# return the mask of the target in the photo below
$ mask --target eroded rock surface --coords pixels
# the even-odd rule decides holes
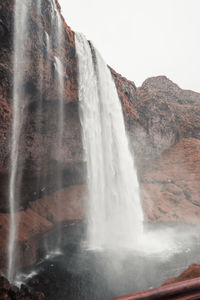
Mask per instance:
[[[199,224],[200,216],[200,203],[199,199],[200,191],[199,181],[200,175],[200,140],[193,138],[186,138],[179,141],[167,150],[157,159],[153,160],[152,164],[144,173],[141,184],[145,210],[147,213],[149,219],[153,221],[163,221],[186,222],[192,224]]]

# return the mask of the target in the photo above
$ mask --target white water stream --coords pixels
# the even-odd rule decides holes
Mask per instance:
[[[63,58],[63,41],[64,37],[63,32],[63,26],[60,14],[57,7],[55,0],[51,0],[52,8],[52,20],[55,25],[55,29],[54,36],[50,36],[51,41],[50,43],[55,45],[56,54],[54,57],[57,82],[57,97],[58,101],[57,112],[57,125],[56,146],[56,156],[59,163],[62,159],[63,138],[64,132],[64,69],[62,60]],[[47,255],[54,255],[61,254],[61,239],[62,235],[60,226],[58,226],[57,239],[53,248],[49,249],[47,248]],[[63,179],[61,169],[58,165],[55,171],[55,178],[57,185],[61,188],[63,185]],[[56,214],[60,215],[61,211],[60,202],[59,196],[55,199],[58,201]]]
[[[25,122],[24,111],[25,101],[27,97],[24,89],[24,85],[26,73],[26,68],[29,63],[29,57],[26,46],[30,35],[30,29],[29,25],[30,17],[30,11],[35,4],[33,0],[28,0],[24,1],[20,0],[15,0],[14,11],[14,52],[13,65],[14,73],[13,96],[13,119],[11,137],[10,173],[9,192],[10,220],[10,226],[8,244],[8,258],[7,277],[12,282],[14,281],[19,263],[16,242],[20,220],[16,217],[20,215],[16,213],[19,205],[19,202],[21,182],[20,178],[19,153],[20,138],[22,131],[23,122]],[[52,15],[52,23],[54,27],[54,32],[51,32],[50,37],[46,32],[46,49],[49,58],[50,45],[54,44],[55,58],[55,66],[57,73],[57,84],[58,90],[57,92],[58,110],[56,115],[58,116],[56,142],[58,149],[56,156],[60,158],[63,140],[64,122],[64,70],[62,61],[63,57],[62,51],[63,45],[63,30],[61,17],[56,4],[55,0],[50,0]],[[38,0],[36,4],[37,8],[37,16],[38,20],[42,20],[42,4],[41,0]],[[62,185],[62,176],[58,170],[56,173],[56,181]],[[38,109],[42,111],[42,99],[40,95],[38,98]],[[59,232],[57,245],[55,245],[56,251],[58,251],[61,233]],[[40,44],[42,41],[42,36],[38,36]],[[43,74],[40,74],[40,80],[43,81]],[[43,82],[40,82],[40,88],[42,91]],[[43,63],[40,59],[39,63]]]
[[[18,222],[15,211],[17,207],[16,190],[16,184],[18,167],[19,149],[19,142],[22,124],[23,122],[23,109],[24,89],[22,88],[25,74],[26,58],[25,52],[26,48],[25,44],[27,37],[27,14],[29,6],[29,1],[23,2],[25,1],[17,0],[15,1],[14,28],[14,73],[13,96],[13,121],[12,126],[11,149],[11,171],[9,187],[9,194],[10,216],[10,227],[8,247],[8,279],[12,282],[15,275],[16,254],[15,247],[15,239],[18,232]]]
[[[87,241],[89,249],[110,249],[118,247],[130,248],[134,248],[143,235],[143,213],[140,201],[138,181],[133,159],[130,152],[126,134],[121,104],[117,92],[116,88],[109,69],[96,49],[92,45],[92,51],[88,42],[82,34],[75,33],[76,47],[79,71],[79,95],[83,140],[87,165],[88,190],[89,196],[87,215],[88,223],[88,231]]]

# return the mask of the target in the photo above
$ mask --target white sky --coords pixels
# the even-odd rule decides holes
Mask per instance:
[[[200,92],[200,0],[68,0],[60,0],[63,15],[68,25],[75,31],[83,32],[89,40],[92,40],[103,56],[106,62],[118,72],[134,82],[139,87],[145,79],[152,76],[165,75],[183,88]]]

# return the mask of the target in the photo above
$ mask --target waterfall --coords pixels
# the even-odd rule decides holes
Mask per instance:
[[[23,2],[25,1],[17,0],[15,1],[14,26],[14,73],[13,96],[13,121],[12,126],[11,149],[11,155],[10,159],[11,163],[11,170],[9,186],[9,195],[10,217],[10,226],[8,248],[8,279],[12,282],[15,275],[16,253],[15,244],[15,240],[17,233],[17,225],[18,221],[15,212],[17,208],[17,200],[16,182],[21,183],[17,177],[19,175],[18,172],[19,145],[21,129],[23,121],[23,104],[24,94],[23,83],[25,72],[26,61],[26,57],[25,53],[26,49],[25,45],[27,37],[27,16],[29,1]]]
[[[64,40],[63,31],[63,26],[61,17],[56,4],[55,0],[51,0],[52,8],[52,19],[55,25],[55,30],[54,35],[50,35],[50,44],[53,45],[54,43],[55,54],[54,58],[57,82],[57,95],[58,101],[57,110],[56,115],[57,113],[57,126],[56,145],[56,149],[53,150],[56,152],[57,161],[61,163],[59,163],[55,170],[55,181],[58,187],[62,189],[63,183],[63,178],[61,169],[63,153],[62,152],[63,143],[64,127],[64,74],[65,74],[62,60],[63,58],[63,44]],[[47,245],[47,256],[50,251],[52,255],[56,255],[61,253],[61,228],[58,224],[57,233],[57,239],[54,246],[50,249]],[[59,195],[56,199],[58,201],[57,210],[57,214],[60,215],[61,211]],[[47,45],[49,48],[49,40]]]
[[[12,282],[14,281],[19,263],[16,240],[18,234],[19,220],[17,212],[19,208],[22,168],[24,163],[20,157],[20,149],[21,145],[20,141],[23,134],[22,129],[26,127],[27,117],[26,119],[24,108],[27,103],[27,90],[25,91],[24,83],[27,70],[32,58],[30,56],[28,48],[28,39],[30,35],[30,13],[33,7],[36,6],[37,16],[38,20],[42,22],[42,0],[28,0],[24,1],[20,0],[15,0],[14,9],[14,48],[13,67],[14,73],[13,96],[13,118],[11,136],[10,174],[9,191],[10,225],[8,243],[8,252],[7,275],[8,279]],[[51,6],[52,14],[51,18],[53,30],[49,33],[44,34],[40,32],[38,37],[38,43],[42,45],[43,38],[45,40],[47,56],[50,58],[50,47],[53,48],[55,68],[57,73],[56,75],[57,93],[57,104],[55,114],[55,118],[57,118],[56,139],[56,149],[54,149],[56,158],[61,161],[61,150],[63,142],[64,122],[64,78],[63,55],[63,29],[62,20],[56,4],[55,0],[49,0]],[[43,74],[38,74],[40,95],[38,95],[37,114],[41,115],[43,102],[42,96],[43,82]],[[59,168],[55,171],[56,183],[60,182],[58,187],[62,187],[62,175]],[[60,247],[61,233],[59,229],[57,242],[55,246],[56,250]],[[37,64],[43,64],[42,56]],[[39,174],[38,182],[41,180]],[[60,208],[58,206],[58,214]]]
[[[134,248],[140,239],[143,233],[143,213],[140,201],[139,192],[139,186],[134,162],[129,149],[128,140],[126,134],[121,104],[117,92],[111,73],[107,66],[98,52],[85,38],[82,34],[76,33],[75,38],[79,72],[79,90],[80,114],[82,129],[83,143],[87,165],[88,198],[87,213],[87,244],[90,249],[112,249],[117,247]]]

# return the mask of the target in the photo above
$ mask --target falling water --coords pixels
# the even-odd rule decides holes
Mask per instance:
[[[20,221],[17,218],[17,214],[15,213],[19,207],[19,192],[21,185],[21,177],[19,163],[19,147],[22,130],[23,123],[27,121],[24,115],[25,100],[27,96],[24,89],[24,82],[26,73],[26,69],[31,59],[28,54],[28,51],[26,47],[28,38],[30,33],[29,22],[32,5],[36,5],[37,9],[37,17],[40,21],[42,20],[41,15],[42,13],[41,0],[37,0],[37,4],[32,0],[23,1],[19,0],[15,0],[14,13],[14,61],[13,59],[14,71],[13,98],[13,118],[11,138],[11,155],[10,159],[11,169],[9,187],[10,224],[8,247],[8,268],[7,272],[8,279],[12,282],[14,281],[18,265],[17,258],[18,255],[16,249],[16,237],[18,234],[18,225]],[[61,17],[56,4],[55,0],[49,0],[52,8],[52,25],[55,29],[50,33],[50,37],[46,32],[46,49],[48,57],[50,57],[50,48],[52,45],[55,55],[55,68],[57,72],[56,80],[58,89],[57,94],[58,102],[57,111],[55,115],[58,119],[57,126],[56,143],[57,147],[56,156],[58,157],[58,161],[61,160],[61,150],[63,141],[64,123],[64,70],[62,62],[63,58],[62,50],[63,46],[63,30]],[[62,177],[59,168],[56,171],[56,180],[60,187],[62,184]],[[38,97],[38,110],[42,110],[42,97],[40,94]],[[42,44],[43,32],[38,37],[38,42]],[[39,82],[40,93],[42,93],[43,82]],[[59,247],[60,239],[60,231],[57,244],[56,249]],[[39,74],[40,81],[43,81],[43,74]],[[43,111],[38,111],[37,113],[41,113]],[[40,59],[38,63],[42,63]]]
[[[59,107],[59,111],[58,128],[59,132],[58,137],[58,144],[59,158],[61,155],[62,146],[63,140],[64,122],[64,97],[63,93],[64,87],[64,83],[63,79],[64,69],[61,60],[57,57],[55,55],[55,63],[56,69],[58,76],[58,91]]]
[[[109,69],[96,49],[90,45],[82,34],[76,34],[76,48],[78,60],[79,72],[79,89],[80,111],[82,127],[83,141],[87,164],[88,190],[89,194],[88,209],[88,236],[87,240],[89,249],[112,249],[118,247],[133,248],[141,237],[143,230],[143,213],[139,196],[139,186],[132,156],[130,152],[124,124],[122,109],[115,85]]]
[[[23,117],[23,104],[24,94],[23,83],[25,72],[26,59],[25,53],[26,49],[25,47],[25,43],[27,36],[27,13],[28,9],[29,1],[23,2],[25,1],[17,0],[15,1],[14,30],[14,76],[13,99],[13,122],[12,127],[11,150],[11,171],[9,187],[9,194],[10,216],[10,227],[8,249],[8,279],[12,282],[14,278],[15,274],[16,253],[15,248],[15,238],[17,234],[17,221],[15,211],[17,207],[16,192],[16,185],[18,168],[19,148],[19,142]]]
[[[57,113],[57,124],[56,147],[56,153],[57,161],[61,163],[63,155],[62,151],[63,145],[64,123],[64,74],[65,74],[62,60],[63,58],[63,37],[64,39],[63,32],[63,26],[61,18],[55,0],[51,0],[52,8],[52,19],[55,25],[55,30],[54,35],[50,35],[50,41],[47,42],[47,47],[49,43],[54,44],[55,50],[56,55],[54,57],[55,65],[55,69],[57,73],[57,96],[58,100]],[[61,248],[61,228],[58,224],[57,240],[53,248],[46,251],[53,254],[61,254],[60,246]],[[61,167],[58,165],[55,171],[55,181],[58,187],[62,189],[63,183],[63,178],[62,174]],[[59,205],[61,199],[57,198],[58,203],[57,208],[57,213],[59,216],[61,212],[61,208]]]
[[[46,44],[47,57],[49,58],[50,45],[50,41],[49,36],[47,32],[45,32]]]

